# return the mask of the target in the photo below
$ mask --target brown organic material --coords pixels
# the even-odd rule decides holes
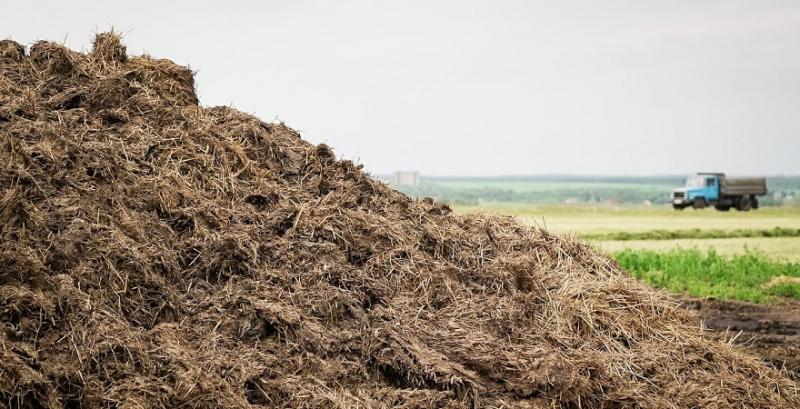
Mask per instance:
[[[27,55],[14,42],[0,42],[0,405],[12,407],[408,407],[609,407],[798,407],[796,383],[750,356],[704,337],[700,329],[672,299],[639,283],[584,243],[523,226],[508,218],[451,215],[448,207],[429,201],[414,201],[367,176],[349,161],[337,161],[328,146],[305,143],[295,131],[224,107],[198,107],[191,72],[168,61],[128,56],[114,33],[99,35],[90,54],[76,53],[54,43],[36,43]]]
[[[687,309],[697,314],[704,326],[711,330],[710,337],[737,344],[775,367],[784,369],[796,380],[800,380],[800,302],[788,298],[781,303],[759,304],[728,300],[710,299],[682,299],[682,305]],[[791,279],[787,276],[784,280]]]

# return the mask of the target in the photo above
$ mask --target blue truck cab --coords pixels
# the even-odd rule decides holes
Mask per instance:
[[[715,201],[719,199],[719,180],[716,175],[702,174],[688,176],[683,188],[675,189],[673,193],[673,204],[690,204],[697,200],[702,199],[707,202],[711,201]]]
[[[726,177],[724,173],[699,173],[688,177],[682,187],[674,189],[672,195],[672,203],[674,208],[680,210],[686,207],[703,208],[709,205],[714,205],[717,210],[726,211],[732,207],[742,211],[747,211],[753,208],[758,208],[758,201],[756,196],[767,194],[766,179],[762,177]]]

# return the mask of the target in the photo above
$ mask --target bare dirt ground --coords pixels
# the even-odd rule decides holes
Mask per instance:
[[[724,301],[713,299],[685,299],[682,304],[687,308],[696,312],[706,327],[710,329],[713,337],[728,341],[732,339],[735,344],[741,345],[778,368],[785,368],[795,380],[800,380],[800,302],[788,301],[778,304],[764,305],[732,301]]]

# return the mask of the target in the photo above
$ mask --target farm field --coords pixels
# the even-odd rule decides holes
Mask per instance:
[[[479,206],[455,206],[455,210],[462,213],[483,212],[516,216],[528,224],[545,227],[550,231],[562,233],[596,234],[620,231],[635,232],[654,230],[717,229],[725,230],[742,229],[770,229],[775,227],[792,228],[800,228],[800,207],[767,207],[749,212],[719,212],[712,209],[676,211],[667,206],[655,206],[649,207],[633,205],[616,206],[596,205],[532,205],[508,203],[489,203]]]
[[[758,237],[756,238],[725,238],[661,240],[622,240],[600,241],[593,242],[597,247],[606,252],[612,254],[625,249],[642,250],[667,251],[677,248],[686,249],[691,249],[695,248],[704,251],[715,249],[719,254],[729,256],[741,254],[746,250],[757,250],[764,253],[768,257],[780,260],[800,262],[800,237],[780,237],[770,238]]]
[[[767,207],[749,212],[718,212],[711,209],[676,211],[666,206],[655,206],[649,207],[632,205],[616,206],[594,205],[533,205],[502,203],[494,203],[481,206],[456,206],[455,211],[463,213],[481,212],[516,216],[528,224],[544,227],[550,231],[562,234],[571,234],[584,238],[596,247],[612,255],[637,253],[662,253],[696,249],[705,254],[710,251],[726,259],[757,252],[758,257],[780,265],[769,274],[779,274],[781,270],[780,263],[788,265],[800,262],[800,239],[797,235],[797,230],[800,226],[800,207]],[[762,301],[776,299],[766,294],[759,296],[738,297],[733,293],[723,293],[723,298]],[[654,275],[641,273],[640,277],[657,286],[670,288],[674,291],[682,286],[672,281],[670,285],[651,279]],[[687,294],[694,296],[721,296],[709,287],[700,287]],[[614,236],[650,237],[654,239],[606,240],[601,238]],[[686,237],[704,237],[698,238],[662,239],[667,233],[682,234]],[[789,237],[735,237],[774,234],[777,232]],[[694,276],[702,275],[702,272],[693,271]],[[760,294],[762,290],[756,287],[755,292]],[[673,271],[673,278],[681,274]],[[687,281],[691,278],[687,276],[682,278]]]
[[[494,206],[499,203],[506,205],[516,203],[539,206],[551,204],[577,204],[587,206],[596,206],[604,204],[634,206],[647,203],[658,206],[668,204],[671,190],[683,184],[684,176],[613,176],[543,175],[541,176],[495,177],[435,177],[421,176],[418,185],[398,185],[393,187],[412,197],[429,197],[456,205],[479,206]],[[761,205],[776,206],[796,202],[796,198],[800,197],[800,176],[772,176],[767,178],[770,194],[759,199]],[[383,176],[384,180],[391,181],[391,176]]]

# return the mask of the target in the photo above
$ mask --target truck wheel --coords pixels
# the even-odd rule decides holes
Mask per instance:
[[[744,197],[742,198],[741,198],[739,203],[738,210],[743,211],[748,211],[752,208],[752,203],[749,197]]]
[[[754,209],[758,209],[759,207],[758,199],[754,196],[751,196],[752,208]]]
[[[692,207],[695,209],[702,209],[706,207],[705,199],[701,198],[696,198],[692,203]]]
[[[730,210],[730,206],[720,205],[715,205],[715,209],[719,211],[728,211]]]
[[[681,211],[685,209],[685,207],[681,205],[673,205],[673,209],[677,210],[681,210]]]

